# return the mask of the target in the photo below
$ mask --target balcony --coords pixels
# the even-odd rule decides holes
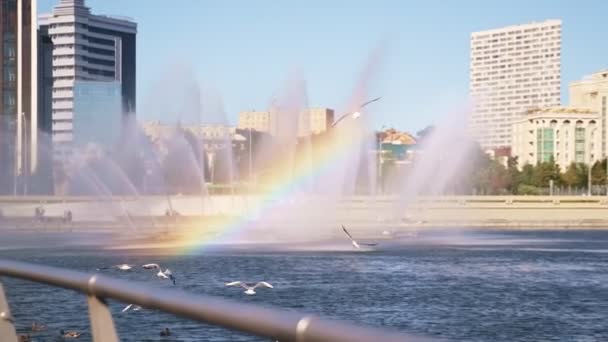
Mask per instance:
[[[57,143],[70,142],[73,140],[73,134],[70,132],[53,132],[52,138],[53,142],[53,143]]]
[[[61,99],[70,98],[70,99],[74,97],[74,95],[73,91],[53,91],[52,99]]]
[[[52,108],[55,109],[73,109],[73,102],[71,101],[58,101],[60,102],[55,102],[52,104]]]
[[[55,120],[72,120],[73,118],[73,112],[71,111],[63,111],[61,112],[55,112],[52,114],[52,118]]]
[[[73,126],[72,122],[60,122],[56,123],[53,123],[52,127],[53,131],[71,131],[73,130]]]

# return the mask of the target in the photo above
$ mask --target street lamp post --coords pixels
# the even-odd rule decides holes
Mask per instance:
[[[588,176],[588,196],[592,196],[592,169],[593,165],[592,156],[592,147],[594,146],[593,141],[595,134],[596,128],[595,128],[591,130],[591,134],[590,135],[591,139],[589,151],[589,155]]]
[[[249,147],[248,161],[249,182],[251,185],[252,177],[252,129],[250,126],[249,131],[249,139],[248,143]]]

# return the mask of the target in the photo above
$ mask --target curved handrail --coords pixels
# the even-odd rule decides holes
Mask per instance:
[[[394,341],[432,341],[427,338],[382,330],[375,328],[365,328],[346,323],[323,319],[290,311],[276,309],[241,303],[209,296],[191,294],[178,290],[160,289],[144,284],[112,278],[97,274],[90,274],[53,267],[6,260],[0,260],[0,276],[13,277],[77,291],[95,297],[104,299],[110,298],[127,303],[131,303],[150,309],[155,309],[198,321],[282,341],[312,342],[321,341],[333,342]]]

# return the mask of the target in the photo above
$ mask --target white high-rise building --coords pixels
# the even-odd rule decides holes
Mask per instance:
[[[542,22],[519,25],[471,33],[470,80],[470,92],[473,102],[473,111],[469,121],[469,129],[484,149],[491,149],[511,146],[512,124],[523,117],[528,109],[537,107],[560,106],[561,34],[561,20],[548,20]]]
[[[55,151],[60,155],[64,152],[68,152],[76,131],[75,94],[96,92],[85,82],[118,82],[120,91],[117,95],[120,99],[123,113],[135,112],[135,57],[137,24],[128,19],[91,14],[90,9],[86,7],[83,0],[61,0],[54,8],[53,13],[40,16],[39,21],[42,32],[52,39],[52,73],[53,77],[52,98],[52,138]],[[114,127],[96,127],[100,130],[117,129]],[[76,88],[83,84],[83,91]],[[104,121],[97,119],[97,124]],[[99,89],[108,88],[102,85]]]

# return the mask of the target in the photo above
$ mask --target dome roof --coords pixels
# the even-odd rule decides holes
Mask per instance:
[[[412,145],[416,144],[416,140],[413,136],[408,133],[404,132],[399,132],[394,129],[388,129],[382,133],[382,143],[390,143],[398,145]]]

